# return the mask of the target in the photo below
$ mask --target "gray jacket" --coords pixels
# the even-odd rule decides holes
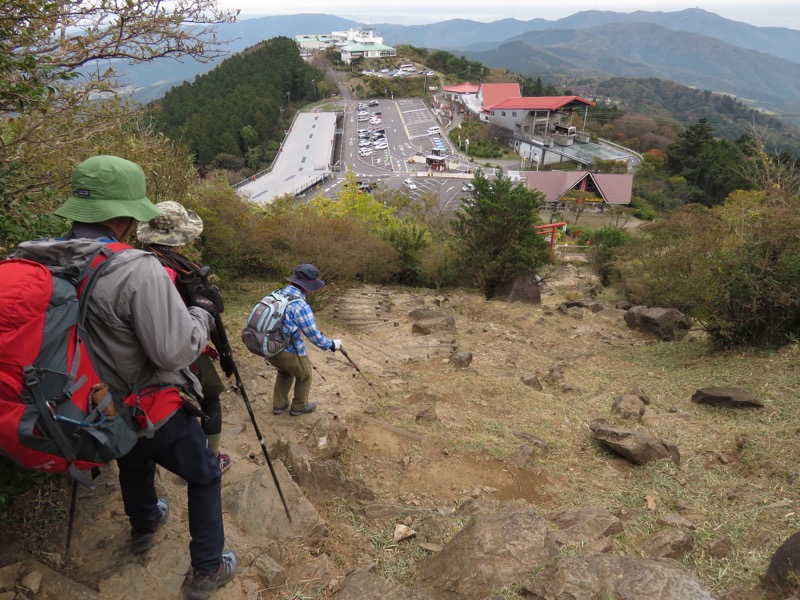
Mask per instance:
[[[107,383],[116,397],[126,396],[137,389],[157,385],[192,386],[200,394],[199,384],[187,368],[206,347],[214,318],[207,312],[198,308],[187,308],[163,267],[154,256],[140,250],[129,249],[112,256],[108,265],[99,276],[89,301],[86,323],[89,340],[97,362],[96,367],[102,380]],[[14,256],[35,260],[48,266],[85,265],[88,259],[104,242],[95,239],[80,238],[64,240],[39,240],[20,244]]]

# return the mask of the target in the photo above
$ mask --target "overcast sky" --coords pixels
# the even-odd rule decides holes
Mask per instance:
[[[297,0],[285,3],[284,8],[278,3],[267,3],[262,0],[217,0],[222,8],[241,10],[240,18],[283,14],[312,13],[332,14],[364,23],[420,24],[436,22],[454,18],[463,18],[487,22],[512,17],[523,21],[538,18],[554,20],[585,10],[603,10],[621,12],[632,12],[639,10],[672,12],[690,8],[700,8],[729,19],[761,26],[787,27],[800,30],[800,2],[796,0],[766,0],[763,4],[752,0],[716,0],[693,3],[652,0],[648,2],[607,0],[558,2],[537,2],[529,0],[501,0],[494,2],[483,0],[466,0],[438,2],[427,0],[397,0],[390,2],[383,0]]]

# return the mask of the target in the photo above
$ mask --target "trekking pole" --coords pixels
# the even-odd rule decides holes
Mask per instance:
[[[237,366],[233,359],[231,347],[228,340],[224,325],[219,315],[215,315],[215,319],[217,331],[222,345],[222,355],[228,358],[235,380],[235,386],[239,392],[247,409],[252,424],[268,466],[287,517],[291,524],[292,520],[288,507],[267,449],[264,438],[257,424],[256,419]]]
[[[77,499],[77,491],[78,481],[73,479],[72,483],[70,507],[69,512],[67,536],[65,551],[65,556],[68,560],[69,558],[73,533]]]
[[[324,377],[314,364],[309,359],[309,363],[310,361],[312,367],[314,370],[322,380],[322,381],[327,383],[326,379]]]
[[[381,395],[380,395],[375,387],[366,377],[355,362],[352,360],[344,349],[343,347],[339,350],[342,354],[350,363],[361,376],[363,377],[366,382],[373,390],[379,399],[382,399]]]
[[[291,524],[292,520],[288,507],[267,449],[264,438],[257,424],[256,419],[237,366],[233,358],[232,351],[223,322],[219,315],[215,315],[214,318],[221,345],[221,355],[228,359],[235,379],[235,386],[239,392],[247,409],[252,424],[268,466],[284,509],[287,517]],[[202,279],[206,282],[208,273],[207,266],[198,271]]]

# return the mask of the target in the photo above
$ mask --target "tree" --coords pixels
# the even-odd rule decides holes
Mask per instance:
[[[479,169],[473,180],[475,191],[464,199],[463,206],[456,214],[451,223],[453,234],[462,247],[461,258],[464,271],[481,289],[487,299],[491,297],[498,284],[520,275],[534,272],[545,263],[547,254],[546,245],[542,237],[536,233],[534,227],[541,222],[538,214],[539,208],[544,201],[544,196],[541,192],[528,190],[523,184],[515,184],[500,170],[496,178],[490,181]]]
[[[132,107],[114,98],[117,90],[112,60],[134,63],[146,62],[163,57],[190,57],[203,61],[210,61],[221,52],[221,45],[214,35],[213,24],[232,21],[236,14],[217,9],[215,0],[182,0],[167,4],[157,0],[96,0],[92,2],[71,2],[67,0],[0,0],[0,151],[0,162],[16,166],[6,183],[14,198],[67,183],[74,162],[94,152],[92,141],[97,135],[122,127],[130,118]]]

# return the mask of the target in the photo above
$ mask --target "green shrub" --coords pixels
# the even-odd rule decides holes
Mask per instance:
[[[617,249],[625,245],[631,238],[630,234],[619,228],[608,226],[591,232],[589,239],[591,243],[587,253],[587,258],[594,271],[600,277],[602,285],[609,285],[613,277],[617,273],[614,267],[613,262]]]
[[[678,308],[693,317],[710,335],[716,346],[725,348],[737,346],[778,346],[800,335],[800,237],[800,201],[788,198],[778,205],[769,205],[766,193],[737,191],[730,195],[724,204],[710,209],[695,205],[688,205],[675,210],[669,218],[639,228],[641,235],[623,248],[616,262],[630,300],[640,304]]]

